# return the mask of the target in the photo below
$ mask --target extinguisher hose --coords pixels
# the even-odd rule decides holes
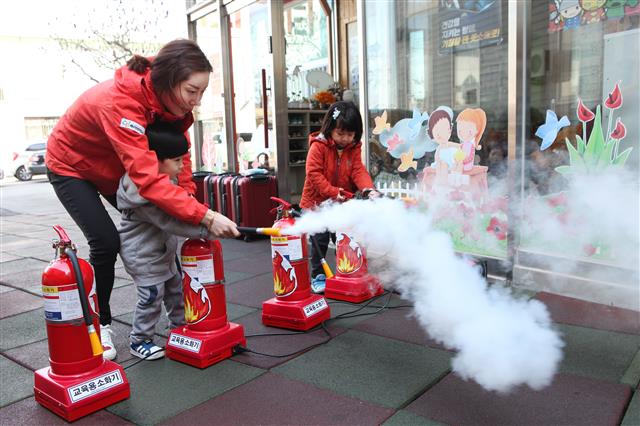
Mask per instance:
[[[90,312],[82,274],[75,251],[70,248],[65,248],[65,254],[67,255],[71,262],[76,279],[80,302],[83,314],[85,325],[86,323],[92,350],[94,356],[101,355],[103,352],[103,348],[93,323]]]
[[[264,228],[248,227],[244,227],[238,226],[237,229],[239,233],[246,234],[255,234],[271,236],[281,236],[280,229],[276,228]]]
[[[322,257],[320,247],[315,237],[316,236],[311,235],[310,238],[314,247],[316,252],[317,252],[320,257],[321,264],[323,269],[325,273],[326,278],[332,278],[334,275],[330,267],[324,257]]]

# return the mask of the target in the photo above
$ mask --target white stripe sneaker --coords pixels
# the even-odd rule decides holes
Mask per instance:
[[[165,356],[165,349],[154,344],[150,339],[141,343],[136,344],[132,343],[130,346],[130,353],[142,359],[149,360],[153,360],[161,358]]]
[[[117,355],[113,339],[114,332],[109,325],[100,325],[100,337],[101,343],[103,347],[103,358],[107,360],[111,360],[115,359]]]

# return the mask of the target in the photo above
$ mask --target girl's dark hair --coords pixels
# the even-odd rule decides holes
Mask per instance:
[[[178,39],[165,44],[152,61],[140,55],[134,55],[127,63],[128,68],[133,71],[140,74],[144,73],[148,67],[151,67],[151,79],[153,87],[158,95],[168,92],[182,82],[186,80],[195,72],[212,72],[213,68],[206,56],[195,42],[185,39]]]
[[[360,142],[362,136],[363,130],[362,118],[360,113],[355,104],[351,102],[340,101],[331,105],[323,120],[322,126],[320,131],[326,138],[330,138],[332,131],[336,128],[355,133],[354,142]],[[336,110],[340,111],[335,119],[334,116]]]
[[[448,122],[450,127],[452,127],[452,123],[450,115],[445,111],[440,109],[433,112],[429,118],[428,125],[428,134],[431,139],[433,139],[433,135],[432,133],[433,129],[438,122],[442,119],[446,119]]]

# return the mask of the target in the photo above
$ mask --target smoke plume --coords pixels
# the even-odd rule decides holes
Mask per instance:
[[[399,200],[379,199],[374,201],[355,200],[342,204],[328,204],[316,211],[305,213],[289,232],[314,234],[326,230],[350,232],[371,254],[386,254],[385,268],[376,272],[386,287],[393,285],[406,297],[413,301],[416,317],[431,337],[457,352],[452,362],[453,370],[462,377],[472,379],[488,390],[506,392],[524,383],[534,389],[540,389],[550,384],[561,360],[563,343],[558,334],[552,327],[548,311],[542,302],[515,297],[508,289],[497,286],[489,287],[475,267],[455,254],[450,237],[445,233],[433,229],[427,214],[416,207],[408,208]]]

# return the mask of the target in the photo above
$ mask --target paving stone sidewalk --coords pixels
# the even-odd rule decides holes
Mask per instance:
[[[298,354],[275,358],[245,352],[203,370],[169,360],[139,362],[128,353],[127,342],[136,295],[132,281],[118,261],[112,301],[118,358],[131,384],[131,398],[81,419],[76,424],[102,425],[134,424],[307,425],[432,425],[436,424],[537,425],[640,425],[640,405],[638,386],[640,375],[640,320],[638,312],[604,306],[545,293],[532,294],[547,305],[566,344],[561,369],[550,386],[538,392],[524,386],[506,395],[485,391],[476,383],[464,380],[451,372],[451,359],[454,354],[429,338],[412,315],[411,302],[390,293],[358,311],[366,315],[329,321],[325,329],[288,335],[254,336],[289,332],[261,325],[261,303],[272,295],[270,252],[268,240],[253,241],[223,240],[229,319],[244,325],[249,349],[262,353],[280,355],[311,348]],[[0,425],[65,424],[63,420],[36,403],[33,396],[33,371],[48,365],[48,351],[40,286],[41,273],[53,254],[50,243],[54,235],[50,224],[61,223],[78,245],[80,257],[88,257],[88,247],[77,227],[63,211],[44,215],[18,213],[1,210],[0,287]],[[360,306],[330,300],[332,316],[354,311]],[[157,327],[158,343],[166,341],[167,323],[165,318]]]

